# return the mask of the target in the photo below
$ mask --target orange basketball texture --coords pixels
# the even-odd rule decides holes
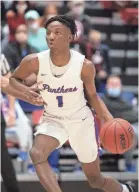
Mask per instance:
[[[133,129],[130,123],[127,121],[123,119],[117,118],[114,119],[109,121],[105,123],[104,124],[101,128],[100,135],[100,139],[101,143],[105,149],[111,152],[112,153],[117,154],[121,154],[127,151],[133,146],[135,139],[135,134]]]

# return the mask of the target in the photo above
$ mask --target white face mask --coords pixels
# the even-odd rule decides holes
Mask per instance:
[[[84,12],[84,6],[76,6],[72,8],[73,15],[74,14],[79,16],[82,15]]]
[[[31,24],[30,23],[29,28],[30,30],[37,31],[37,30],[39,27],[38,23],[35,22]]]
[[[47,20],[48,20],[53,17],[57,15],[52,14],[48,14],[50,15],[47,15]]]
[[[16,9],[24,12],[27,8],[27,4],[22,4],[24,5],[18,5],[17,4]]]

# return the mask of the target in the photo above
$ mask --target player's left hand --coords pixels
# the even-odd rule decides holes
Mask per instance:
[[[46,106],[46,104],[41,96],[38,98],[34,98],[30,101],[27,101],[33,105],[41,106],[45,104]]]
[[[29,101],[28,102],[34,105],[40,106],[44,105],[48,105],[46,103],[40,95],[39,97],[33,98]],[[32,86],[31,86],[30,90],[34,92],[39,92],[43,90],[40,88],[39,89],[39,85],[43,84],[42,83],[42,81],[41,81],[36,83]]]
[[[40,81],[31,86],[30,90],[32,91],[39,92],[43,90],[40,88],[39,89],[39,85],[43,84],[42,83],[42,81]]]

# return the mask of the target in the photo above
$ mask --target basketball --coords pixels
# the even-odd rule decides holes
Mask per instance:
[[[116,154],[121,154],[127,151],[132,147],[134,143],[135,137],[134,131],[130,123],[127,121],[123,119],[117,118],[114,119],[109,121],[105,123],[104,124],[101,129],[100,134],[100,140],[103,147],[110,152]]]

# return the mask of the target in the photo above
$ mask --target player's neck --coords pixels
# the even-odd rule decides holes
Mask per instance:
[[[50,50],[50,54],[51,60],[53,64],[60,67],[64,66],[69,63],[71,55],[70,54],[70,49],[65,50],[67,49],[63,50],[64,51],[55,50]]]

